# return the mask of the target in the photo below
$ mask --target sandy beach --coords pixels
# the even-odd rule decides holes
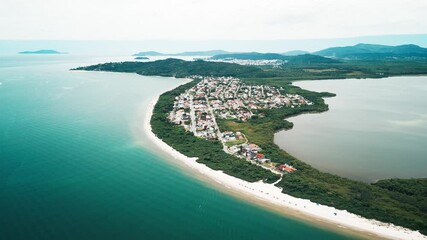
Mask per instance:
[[[143,130],[152,142],[172,158],[178,160],[190,169],[205,176],[215,183],[217,183],[228,189],[244,194],[254,201],[262,201],[274,208],[279,208],[288,210],[292,210],[298,214],[304,216],[301,218],[313,218],[332,226],[342,229],[350,229],[356,232],[363,232],[362,236],[371,237],[375,234],[375,237],[391,239],[427,239],[427,237],[416,231],[386,223],[374,220],[370,220],[343,210],[338,210],[334,208],[314,203],[309,200],[297,198],[282,193],[281,189],[271,184],[260,182],[251,183],[228,175],[220,171],[213,170],[202,164],[196,162],[196,158],[189,158],[174,149],[165,143],[152,132],[150,123],[152,112],[158,97],[149,102],[148,108],[146,109],[147,113],[143,122]]]

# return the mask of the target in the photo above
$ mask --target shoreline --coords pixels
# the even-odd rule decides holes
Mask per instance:
[[[343,231],[350,231],[354,234],[360,235],[364,237],[372,237],[373,234],[376,237],[391,239],[427,239],[427,237],[416,231],[386,223],[367,219],[357,215],[350,213],[345,210],[341,210],[311,202],[311,200],[296,198],[281,192],[281,189],[273,185],[260,182],[251,183],[212,169],[200,163],[196,162],[196,158],[189,158],[174,149],[165,143],[152,132],[150,121],[154,107],[159,97],[155,97],[149,104],[146,110],[148,110],[143,122],[143,131],[148,136],[149,140],[169,156],[179,161],[188,168],[195,172],[200,174],[206,178],[209,183],[215,183],[226,189],[249,197],[248,201],[253,202],[260,202],[267,207],[277,209],[281,212],[285,211],[294,212],[287,215],[294,215],[301,219],[305,218],[328,225],[328,228],[332,228]]]

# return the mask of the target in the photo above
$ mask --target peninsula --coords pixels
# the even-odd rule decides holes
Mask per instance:
[[[328,111],[328,107],[322,98],[335,96],[331,93],[318,93],[302,89],[291,84],[293,80],[312,79],[379,77],[413,74],[427,74],[427,61],[409,62],[405,60],[369,63],[332,60],[320,56],[300,55],[293,63],[268,66],[248,66],[231,63],[202,61],[194,61],[190,62],[176,59],[170,59],[151,62],[135,62],[109,63],[77,68],[74,70],[129,72],[147,75],[186,77],[193,81],[161,95],[154,107],[151,122],[151,128],[156,137],[180,153],[214,170],[220,170],[230,176],[243,180],[250,185],[239,182],[249,188],[256,187],[252,184],[265,184],[292,198],[292,204],[300,203],[298,210],[311,209],[313,215],[337,222],[341,221],[344,225],[357,228],[354,223],[359,215],[366,219],[373,219],[364,230],[387,237],[407,238],[409,235],[423,237],[415,232],[411,233],[395,226],[377,222],[379,221],[405,227],[427,234],[427,217],[425,210],[427,179],[400,179],[384,180],[371,184],[352,180],[329,173],[321,172],[279,148],[273,141],[274,132],[284,129],[290,129],[294,125],[284,119],[297,114]],[[330,207],[328,211],[332,216],[317,214],[326,206]],[[290,203],[274,193],[274,199],[287,202],[290,208]],[[310,202],[302,202],[297,199],[308,199]],[[353,219],[346,224],[345,219]]]

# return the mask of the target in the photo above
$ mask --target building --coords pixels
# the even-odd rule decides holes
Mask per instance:
[[[292,166],[287,164],[284,164],[277,167],[277,169],[281,171],[288,172],[292,172],[298,170]]]

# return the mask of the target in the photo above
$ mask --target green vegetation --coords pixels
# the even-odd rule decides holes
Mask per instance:
[[[220,62],[191,61],[187,61],[176,59],[167,59],[151,62],[134,62],[108,63],[73,69],[75,70],[103,71],[126,72],[134,72],[143,75],[150,75],[176,77],[185,77],[193,75],[226,76],[240,77],[240,78],[253,76],[258,77],[273,77],[277,75],[268,72],[256,67],[245,66]]]
[[[353,46],[339,47],[328,48],[314,53],[318,55],[337,58],[355,59],[362,60],[379,60],[403,58],[412,58],[410,59],[419,58],[427,58],[427,48],[423,48],[412,44],[396,46],[391,46],[372,44],[358,44]]]
[[[285,175],[277,185],[283,188],[283,192],[296,197],[305,198],[315,202],[346,210],[362,216],[418,230],[427,235],[426,186],[427,179],[403,180],[399,179],[383,180],[373,184],[359,182],[328,173],[324,173],[297,159],[278,147],[273,140],[274,133],[279,130],[292,128],[293,124],[283,119],[299,114],[328,111],[328,107],[322,98],[334,96],[333,94],[312,92],[291,85],[291,80],[372,77],[379,77],[414,74],[427,74],[427,60],[374,61],[370,62],[352,61],[331,62],[327,63],[297,62],[286,64],[278,68],[245,66],[234,64],[198,61],[190,62],[172,59],[148,63],[138,63],[132,62],[103,64],[81,68],[77,70],[133,72],[146,75],[154,75],[183,77],[191,75],[220,76],[232,76],[241,78],[244,82],[252,84],[266,84],[282,88],[283,92],[299,94],[313,102],[315,105],[292,108],[283,108],[267,110],[259,110],[263,116],[246,122],[240,122],[229,120],[218,120],[221,130],[242,131],[250,142],[258,144],[268,158],[277,163],[289,163],[299,170]],[[219,141],[209,141],[197,138],[180,127],[170,123],[165,116],[172,110],[174,97],[197,83],[193,81],[161,95],[155,107],[151,123],[154,131],[158,137],[177,150],[190,157],[199,157],[198,161],[214,169],[219,169],[228,174],[250,181],[263,180],[270,183],[277,180],[278,176],[253,164],[225,153]]]
[[[238,140],[225,142],[225,145],[229,147],[233,146],[234,145],[239,145],[244,143],[247,141],[244,139],[240,140]]]

